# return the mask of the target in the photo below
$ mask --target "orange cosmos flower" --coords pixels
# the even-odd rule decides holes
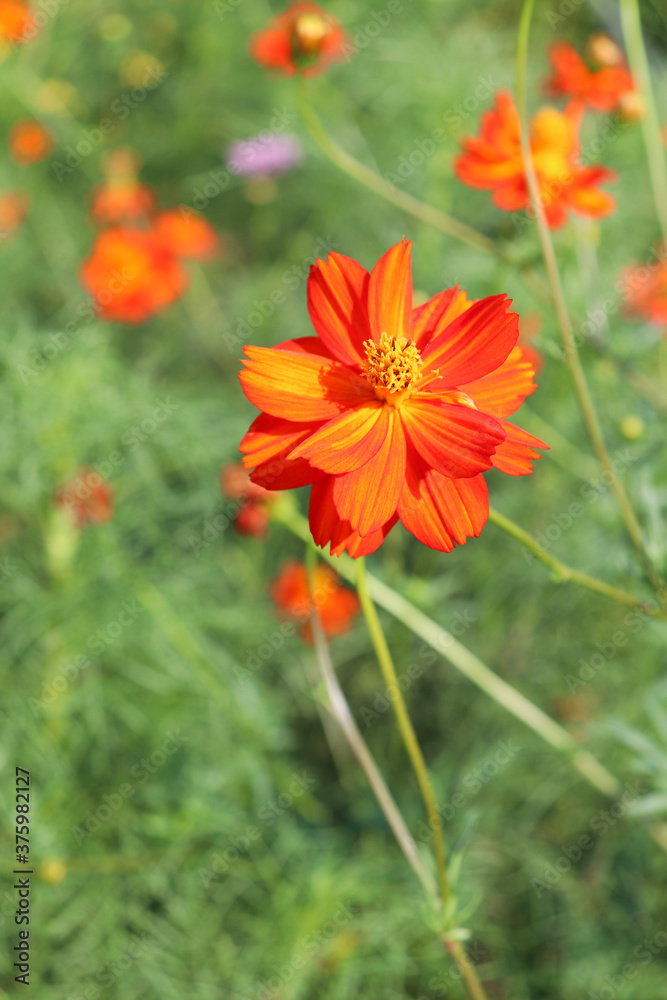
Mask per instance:
[[[634,265],[624,269],[620,277],[620,286],[625,296],[624,315],[630,319],[641,319],[653,325],[663,327],[667,330],[667,261],[663,260],[647,265]]]
[[[18,229],[26,216],[29,205],[28,198],[20,192],[12,191],[0,195],[0,245],[10,238]]]
[[[0,0],[0,40],[19,44],[28,41],[35,33],[35,25],[27,4],[21,0]]]
[[[346,40],[345,33],[337,20],[307,0],[301,0],[292,4],[284,13],[274,17],[266,29],[252,36],[249,47],[252,57],[263,66],[281,71],[287,75],[298,73],[308,76],[319,74],[328,68],[330,64],[343,58]]]
[[[572,103],[562,113],[552,108],[543,108],[532,119],[530,130],[531,151],[547,219],[551,228],[557,228],[566,222],[568,209],[584,217],[595,218],[609,214],[615,206],[613,198],[597,186],[601,183],[615,179],[614,173],[600,165],[583,166],[578,163],[579,149],[578,132],[583,110],[581,105]],[[480,137],[466,137],[461,141],[465,152],[456,159],[455,167],[458,178],[467,186],[493,191],[493,204],[507,212],[530,208],[530,198],[520,142],[520,120],[510,92],[501,91],[496,94],[496,108],[483,114]]]
[[[635,91],[632,77],[626,66],[622,51],[610,37],[596,34],[589,40],[588,53],[593,61],[602,68],[591,70],[569,42],[559,42],[551,46],[549,53],[553,69],[552,75],[545,83],[545,91],[548,97],[566,96],[582,102],[591,109],[607,113],[617,110],[622,110],[628,95],[633,95]]]
[[[311,484],[310,525],[316,544],[359,556],[376,550],[398,519],[423,543],[445,552],[481,531],[488,517],[487,489],[482,473],[493,466],[513,476],[531,473],[536,448],[547,445],[505,420],[534,389],[533,370],[516,347],[519,317],[508,311],[509,301],[502,294],[471,303],[459,288],[445,290],[417,309],[412,306],[411,244],[405,240],[388,250],[370,274],[356,261],[334,252],[311,268],[307,304],[317,336],[286,341],[274,348],[246,347],[246,369],[239,375],[247,398],[262,411],[240,444],[245,467],[254,469],[251,480],[270,489],[281,490]]]
[[[266,535],[270,516],[270,507],[277,497],[276,493],[269,491],[251,481],[249,473],[238,463],[229,463],[220,471],[220,484],[223,494],[230,499],[239,501],[233,520],[234,527],[241,534],[262,537]]]
[[[312,632],[308,618],[315,607],[322,629],[327,636],[338,636],[349,630],[352,618],[359,613],[360,607],[355,593],[341,585],[340,579],[332,568],[320,564],[315,568],[313,594],[309,590],[307,569],[303,564],[293,560],[285,563],[278,578],[271,584],[270,593],[273,600],[285,616],[304,623],[301,634],[305,641],[312,643]]]
[[[202,216],[185,206],[178,208],[163,212],[155,219],[155,229],[164,246],[177,256],[190,257],[201,260],[211,259],[220,248],[220,241],[216,232]]]
[[[72,480],[58,487],[55,499],[56,505],[66,510],[76,527],[81,528],[90,523],[104,524],[112,520],[114,503],[114,491],[108,482],[96,471],[84,466]]]
[[[81,268],[81,281],[95,300],[99,317],[105,320],[134,324],[146,321],[181,297],[187,287],[187,277],[178,259],[163,244],[156,232],[117,227],[103,232],[96,238],[92,252]]]
[[[10,131],[10,151],[13,158],[18,165],[25,166],[35,163],[45,158],[51,152],[55,145],[53,138],[37,120],[27,119],[16,123]]]

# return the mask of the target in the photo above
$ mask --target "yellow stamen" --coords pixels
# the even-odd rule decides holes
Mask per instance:
[[[307,13],[299,16],[293,24],[293,39],[298,55],[306,57],[318,54],[322,43],[331,28],[322,16],[314,13]]]
[[[418,387],[423,377],[421,356],[414,342],[402,336],[392,336],[383,332],[379,345],[372,340],[367,340],[363,345],[368,359],[364,371],[366,377],[375,390],[376,397],[398,408],[405,398],[419,391]]]

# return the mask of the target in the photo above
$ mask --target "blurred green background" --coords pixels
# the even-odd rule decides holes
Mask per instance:
[[[255,413],[239,388],[240,323],[326,244],[370,266],[404,234],[414,239],[414,286],[430,295],[459,281],[473,298],[507,291],[521,315],[539,312],[545,369],[518,422],[553,445],[530,479],[487,475],[493,504],[533,533],[551,532],[555,555],[608,580],[649,596],[609,490],[591,487],[597,473],[560,351],[554,318],[513,269],[447,238],[361,189],[322,158],[298,123],[291,80],[273,79],[246,56],[247,39],[273,12],[262,0],[221,3],[167,0],[107,3],[55,2],[41,35],[0,63],[0,188],[22,188],[33,202],[25,226],[0,249],[1,474],[0,563],[2,830],[0,996],[31,995],[42,1000],[227,1000],[463,997],[463,990],[425,921],[421,894],[353,760],[327,742],[312,687],[313,652],[296,637],[285,640],[257,671],[244,668],[277,621],[266,587],[286,558],[303,558],[303,545],[277,524],[266,543],[209,526],[226,508],[217,480]],[[383,614],[399,674],[416,661],[425,672],[406,694],[441,803],[463,792],[465,807],[447,810],[446,838],[460,865],[458,888],[473,933],[468,945],[493,1000],[579,1000],[588,996],[652,1000],[665,995],[667,943],[666,857],[635,812],[667,814],[667,734],[664,624],[625,621],[627,612],[597,596],[557,582],[516,543],[489,523],[481,536],[448,556],[426,549],[398,526],[369,566],[446,628],[466,622],[462,642],[570,730],[648,801],[601,820],[610,803],[581,780],[565,760],[441,660],[428,664],[420,640]],[[452,162],[462,133],[474,130],[496,87],[513,85],[517,0],[405,0],[379,32],[366,29],[385,8],[341,0],[328,6],[355,39],[358,55],[312,83],[316,105],[341,145],[383,174],[392,173],[439,127],[447,137],[404,181],[403,188],[508,244],[515,258],[540,268],[537,235],[452,178]],[[94,237],[86,211],[104,150],[129,143],[144,158],[142,176],[166,206],[200,207],[228,244],[223,260],[190,267],[189,294],[169,311],[138,328],[89,321],[77,273]],[[619,364],[585,343],[582,351],[612,451],[627,457],[625,480],[659,565],[666,564],[664,421],[637,392]],[[618,211],[596,227],[602,295],[612,298],[618,269],[647,256],[658,237],[640,130],[621,128],[599,157],[618,172]],[[362,622],[331,646],[340,677],[364,733],[416,835],[423,819],[421,802],[390,712],[372,709],[384,688]],[[304,141],[305,162],[278,181],[274,199],[254,205],[242,180],[226,176],[222,156],[230,142],[261,132],[277,114]],[[30,769],[32,827],[31,994],[14,981],[14,769]],[[117,494],[114,521],[82,531],[77,549],[69,552],[52,492],[83,464],[103,470],[118,450],[109,478]],[[618,30],[616,4],[559,4],[571,13],[552,25],[557,3],[537,5],[529,60],[535,109],[549,42],[563,36],[581,47],[592,29]],[[60,181],[53,168],[131,87],[146,66],[165,70],[160,84]],[[606,338],[613,357],[657,377],[660,331],[612,316]],[[5,140],[15,120],[38,117],[58,139],[52,157],[27,169],[12,165]],[[303,280],[251,335],[264,346],[311,333]],[[667,23],[661,3],[643,2],[663,119],[667,121]],[[555,235],[569,301],[579,324],[588,309],[572,228]],[[628,634],[585,685],[568,682],[620,629]],[[620,426],[628,415],[642,418],[638,438],[628,442]],[[564,512],[579,499],[586,513],[568,527]],[[606,119],[590,116],[584,139],[591,141]],[[494,768],[500,741],[518,750]],[[169,417],[151,425],[151,412],[161,404]],[[454,106],[467,100],[470,118],[463,122]],[[115,625],[129,605],[131,624]]]

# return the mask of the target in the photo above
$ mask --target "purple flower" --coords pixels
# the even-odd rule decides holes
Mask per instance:
[[[297,137],[290,134],[272,134],[268,130],[250,139],[236,141],[229,148],[227,154],[227,165],[230,172],[242,176],[274,175],[284,173],[299,164],[303,158],[302,147]]]

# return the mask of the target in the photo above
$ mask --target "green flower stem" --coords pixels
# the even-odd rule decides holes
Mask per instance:
[[[450,901],[451,894],[447,875],[443,828],[426,766],[400,687],[391,655],[374,605],[367,586],[364,559],[360,557],[357,561],[357,590],[366,622],[372,641],[394,709],[402,738],[413,767],[426,809],[433,834],[434,848],[440,891],[445,908]]]
[[[456,669],[492,699],[563,755],[586,781],[607,797],[614,799],[622,789],[622,783],[575,739],[571,734],[526,697],[497,675],[449,633],[395,591],[370,574],[366,574],[366,581],[371,598],[427,643]],[[307,521],[294,509],[290,512],[284,507],[277,519],[302,540],[308,541],[311,536]],[[357,571],[354,560],[348,556],[333,557],[323,552],[322,557],[350,582],[355,583]],[[650,834],[663,850],[667,851],[667,826],[658,820],[648,825]]]
[[[417,876],[430,899],[434,901],[439,899],[436,885],[431,874],[422,862],[414,840],[400,811],[355,721],[336,674],[326,639],[320,624],[315,603],[311,598],[312,609],[311,621],[316,657],[327,697],[325,706],[335,720],[366,777],[380,807],[408,863]],[[316,551],[312,542],[308,547],[307,561],[310,591],[312,595],[316,589],[313,578],[316,561]]]
[[[492,240],[463,223],[400,190],[396,189],[379,175],[346,152],[330,137],[322,125],[311,103],[305,80],[299,76],[296,81],[296,99],[298,108],[311,137],[323,152],[337,167],[363,185],[407,213],[434,226],[449,235],[484,253],[502,255],[499,249]]]
[[[607,597],[623,605],[634,608],[641,608],[642,600],[632,593],[613,586],[597,578],[570,567],[544,549],[521,527],[498,511],[491,507],[489,513],[489,520],[527,547],[540,561],[551,569],[557,582],[571,582]],[[659,619],[667,620],[667,609],[656,614]]]
[[[667,246],[667,166],[659,119],[652,88],[649,64],[643,38],[640,13],[638,0],[620,0],[620,9],[623,32],[628,53],[630,68],[644,104],[641,117],[641,126],[645,145],[654,200],[663,238]]]
[[[622,483],[613,467],[599,420],[578,354],[576,341],[564,295],[553,243],[545,214],[531,153],[527,120],[527,93],[526,76],[528,45],[531,21],[535,0],[524,0],[520,22],[517,51],[517,102],[521,123],[521,142],[532,205],[534,209],[540,241],[557,318],[563,341],[566,357],[587,429],[597,456],[608,477],[632,541],[643,559],[647,576],[656,592],[663,591],[663,584],[647,552],[640,526]]]

